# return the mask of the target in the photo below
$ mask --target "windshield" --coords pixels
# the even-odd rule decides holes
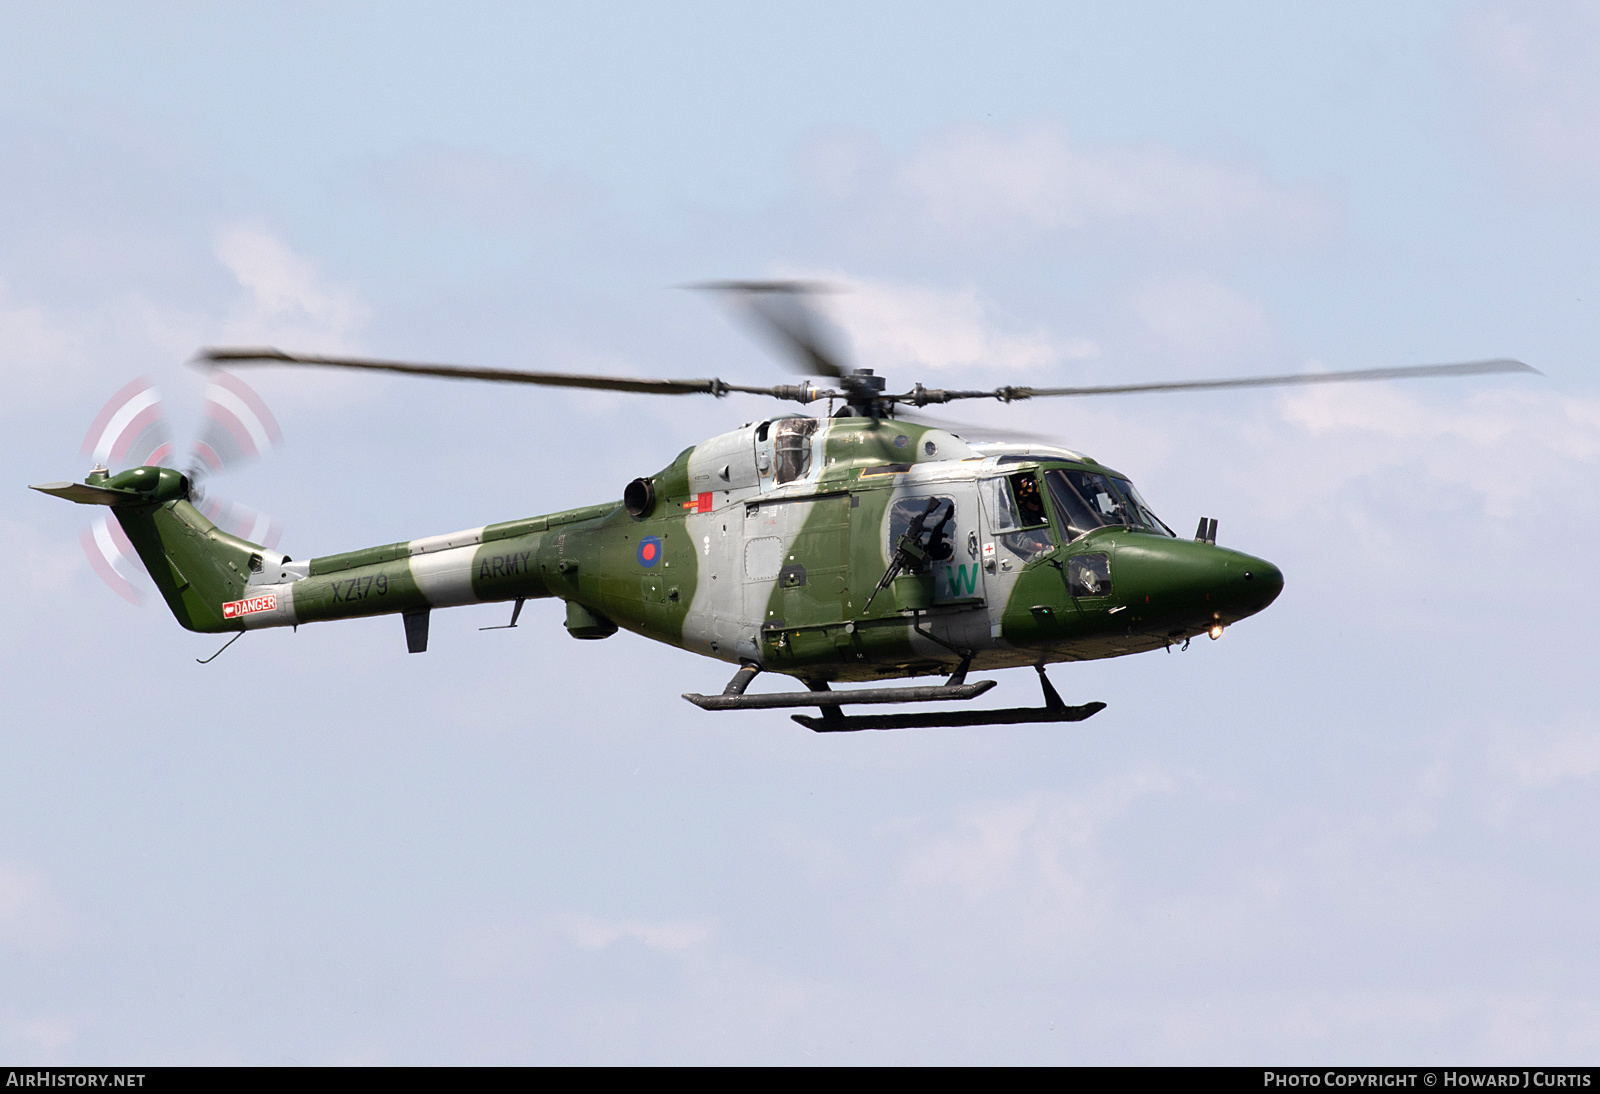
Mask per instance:
[[[1153,532],[1176,538],[1176,534],[1155,515],[1130,481],[1124,478],[1113,477],[1112,480],[1130,504],[1130,513],[1136,518],[1134,523],[1140,525]]]
[[[1096,528],[1113,525],[1126,526],[1136,523],[1128,516],[1128,508],[1106,476],[1082,470],[1056,469],[1045,472],[1045,478],[1063,526],[1063,540],[1069,542]]]
[[[1098,527],[1122,526],[1175,538],[1175,533],[1155,516],[1129,480],[1082,470],[1057,469],[1046,472],[1045,477],[1058,513],[1064,523],[1063,540],[1069,542]]]

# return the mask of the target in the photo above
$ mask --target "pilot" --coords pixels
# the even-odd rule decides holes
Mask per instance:
[[[1051,547],[1049,532],[1043,526],[1049,523],[1036,477],[1029,472],[1012,476],[1011,480],[1018,507],[1018,523],[1021,530],[999,536],[1001,543],[1025,562],[1030,560]]]
[[[1032,474],[1017,475],[1013,480],[1014,487],[1021,518],[1021,523],[1024,527],[1047,524],[1048,521],[1036,478]]]

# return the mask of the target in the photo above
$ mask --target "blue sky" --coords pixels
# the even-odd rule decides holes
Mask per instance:
[[[1594,617],[1600,272],[1600,12],[1559,3],[1340,6],[877,5],[475,6],[9,6],[0,19],[0,433],[17,492],[0,537],[11,589],[0,601],[8,713],[0,730],[0,1055],[21,1062],[1591,1062],[1600,1048],[1594,859],[1600,742],[1586,624]],[[393,618],[251,636],[204,668],[215,643],[109,594],[78,550],[86,513],[21,488],[82,473],[78,442],[105,398],[141,372],[162,385],[180,432],[199,408],[198,346],[241,342],[519,367],[778,382],[778,364],[683,282],[764,275],[820,277],[851,287],[828,304],[858,358],[903,385],[1106,382],[1519,356],[1546,375],[1281,393],[1252,391],[972,409],[968,417],[1042,430],[1126,472],[1179,531],[1216,515],[1222,541],[1282,566],[1284,596],[1216,643],[1053,671],[1064,698],[1111,704],[1083,725],[816,737],[778,713],[704,714],[677,697],[721,686],[724,667],[629,636],[574,643],[553,603],[531,604],[513,635],[495,606],[439,614],[428,654],[410,657]],[[527,391],[280,371],[249,374],[283,425],[285,448],[216,486],[283,521],[285,550],[302,558],[603,500],[697,441],[768,412],[766,403]],[[1006,673],[1001,704],[1033,701],[1031,673]]]

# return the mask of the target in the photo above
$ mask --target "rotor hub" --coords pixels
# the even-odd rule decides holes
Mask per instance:
[[[840,375],[840,383],[851,410],[862,416],[877,417],[884,416],[887,409],[882,398],[886,385],[886,377],[878,376],[871,368],[854,368]]]

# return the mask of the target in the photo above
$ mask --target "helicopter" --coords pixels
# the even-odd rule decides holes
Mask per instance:
[[[1074,387],[888,391],[886,377],[853,366],[831,345],[811,301],[825,287],[793,281],[722,281],[698,286],[728,298],[812,380],[788,385],[748,386],[716,379],[662,380],[294,354],[271,348],[211,348],[196,356],[204,367],[281,365],[369,370],[431,377],[668,395],[747,393],[805,405],[827,402],[827,416],[785,414],[750,423],[686,449],[658,472],[628,481],[618,500],[301,561],[217,527],[197,507],[192,477],[152,463],[114,473],[98,464],[84,480],[31,487],[66,500],[109,507],[179,624],[194,632],[243,634],[247,631],[378,615],[400,615],[409,653],[425,652],[433,609],[488,602],[511,603],[510,629],[530,599],[560,598],[572,637],[599,641],[623,629],[737,666],[722,693],[682,696],[705,711],[817,708],[793,720],[818,732],[1083,721],[1106,704],[1067,705],[1046,676],[1046,665],[1168,649],[1223,630],[1271,605],[1284,587],[1280,569],[1264,559],[1216,544],[1218,520],[1202,517],[1193,538],[1182,538],[1151,509],[1129,477],[1081,452],[1036,440],[978,441],[918,416],[921,408],[977,398],[1001,401],[1538,371],[1510,359],[1281,375]],[[1039,707],[928,710],[919,704],[973,700],[997,685],[968,675],[1024,666],[1036,670],[1044,699]],[[805,690],[751,693],[748,685],[763,671],[796,678]],[[917,706],[879,714],[844,713],[849,707]],[[891,685],[885,682],[934,676],[943,683]]]

